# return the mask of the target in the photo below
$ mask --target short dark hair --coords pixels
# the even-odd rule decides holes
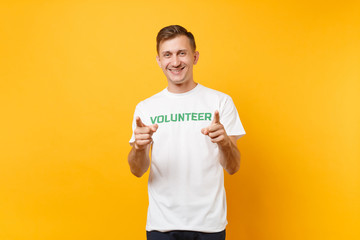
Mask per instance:
[[[157,41],[157,52],[159,55],[159,49],[161,42],[165,41],[166,40],[172,39],[178,36],[182,35],[187,36],[190,41],[190,45],[191,45],[193,51],[195,52],[196,48],[195,40],[193,34],[190,32],[189,32],[183,27],[179,25],[171,25],[161,29],[158,34],[156,39]]]

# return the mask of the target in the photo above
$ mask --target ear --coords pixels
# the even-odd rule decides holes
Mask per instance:
[[[194,55],[194,65],[196,65],[199,59],[199,53],[197,50]]]
[[[161,64],[159,56],[157,54],[156,59],[156,60],[160,68],[161,68]]]

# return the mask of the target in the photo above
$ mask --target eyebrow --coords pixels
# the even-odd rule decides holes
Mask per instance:
[[[167,53],[171,53],[171,51],[168,50],[160,52],[163,54]],[[185,51],[186,52],[189,50],[185,49],[179,49],[177,52]]]

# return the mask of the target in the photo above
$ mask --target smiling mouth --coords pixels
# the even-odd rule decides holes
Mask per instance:
[[[169,69],[169,71],[175,74],[177,74],[181,72],[185,67],[184,65],[184,67],[175,69]]]

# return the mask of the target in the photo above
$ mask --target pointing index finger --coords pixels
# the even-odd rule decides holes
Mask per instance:
[[[145,127],[146,126],[141,120],[139,116],[137,116],[136,119],[136,126],[139,127]]]
[[[214,117],[212,123],[215,124],[220,123],[219,111],[217,109],[214,114]]]

